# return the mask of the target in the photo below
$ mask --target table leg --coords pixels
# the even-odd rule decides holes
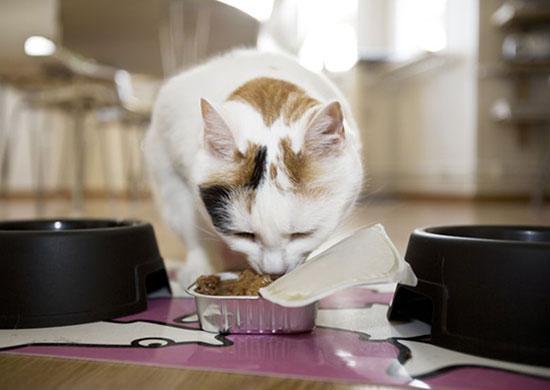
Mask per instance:
[[[73,209],[76,211],[82,211],[83,206],[85,175],[85,145],[84,122],[85,111],[82,106],[79,105],[75,107],[73,114],[73,139],[74,145],[73,144],[74,161],[74,178],[72,196]]]

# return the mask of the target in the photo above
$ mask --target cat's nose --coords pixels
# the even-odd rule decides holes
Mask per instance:
[[[273,250],[264,252],[262,259],[262,263],[261,266],[263,273],[280,275],[286,272],[287,266],[284,261],[283,255],[281,251]]]

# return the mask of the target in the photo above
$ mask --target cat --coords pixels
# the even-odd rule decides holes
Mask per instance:
[[[363,169],[358,128],[344,97],[328,78],[303,68],[294,58],[285,55],[259,52],[252,49],[239,49],[213,59],[173,77],[164,84],[156,100],[151,122],[144,141],[144,150],[155,196],[163,218],[184,242],[187,252],[186,262],[179,273],[179,279],[183,287],[190,285],[198,276],[216,271],[223,267],[221,244],[225,244],[233,251],[244,254],[250,267],[259,273],[282,274],[290,271],[305,260],[311,252],[327,239],[353,208],[362,187]]]

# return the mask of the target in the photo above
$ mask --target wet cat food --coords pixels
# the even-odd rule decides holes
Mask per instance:
[[[238,278],[236,279],[222,280],[218,275],[204,275],[199,277],[196,282],[196,292],[204,295],[227,296],[257,296],[259,289],[267,286],[273,281],[269,275],[260,275],[251,270],[244,270],[238,274]]]

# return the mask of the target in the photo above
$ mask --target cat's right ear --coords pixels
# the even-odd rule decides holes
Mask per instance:
[[[307,150],[311,153],[321,155],[330,154],[340,150],[344,142],[345,136],[342,109],[340,103],[333,101],[321,109],[314,117],[311,121],[305,135],[305,143]]]
[[[208,101],[201,97],[200,106],[201,104],[201,111],[204,124],[204,145],[207,151],[217,158],[228,160],[232,160],[236,148],[235,141],[231,131],[225,121],[212,105]]]

